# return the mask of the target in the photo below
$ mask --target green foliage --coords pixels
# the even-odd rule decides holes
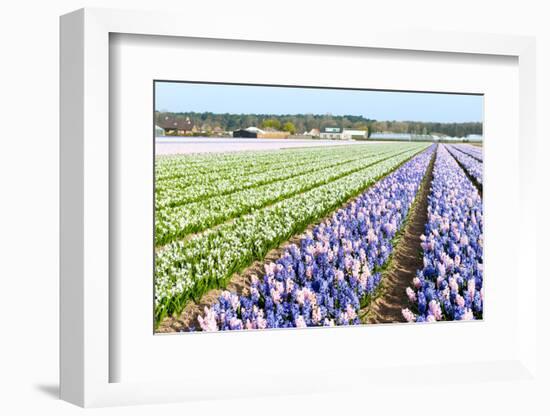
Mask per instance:
[[[263,120],[261,124],[261,127],[265,129],[267,128],[271,128],[277,130],[281,130],[281,122],[277,119],[271,118],[269,119]]]
[[[291,122],[286,122],[283,126],[283,130],[289,132],[290,134],[294,134],[296,133],[296,129],[295,125]]]

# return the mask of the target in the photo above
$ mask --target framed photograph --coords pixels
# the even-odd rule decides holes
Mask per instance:
[[[452,374],[453,382],[477,383],[501,380],[534,380],[536,364],[536,273],[532,250],[536,220],[529,210],[534,198],[529,179],[535,168],[535,46],[532,38],[502,35],[413,32],[373,26],[363,33],[344,26],[336,33],[296,27],[283,33],[270,23],[239,36],[228,22],[209,28],[191,21],[182,28],[180,17],[171,14],[85,9],[61,17],[61,398],[84,407],[280,394],[320,393],[368,388],[374,393],[396,379],[415,377],[420,383],[430,383],[429,374]],[[509,218],[516,218],[520,225],[510,235]]]

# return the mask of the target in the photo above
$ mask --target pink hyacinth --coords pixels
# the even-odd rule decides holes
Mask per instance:
[[[255,298],[257,298],[261,295],[260,294],[257,288],[258,287],[251,287],[250,290],[250,295]]]
[[[294,287],[294,282],[291,278],[287,278],[285,281],[286,291],[287,294],[290,294],[292,291]]]
[[[451,277],[449,280],[449,286],[452,292],[458,292],[459,288],[458,284],[455,277]]]
[[[231,329],[236,330],[241,329],[243,328],[243,324],[241,320],[235,317],[234,317],[230,319],[229,325]]]
[[[359,283],[363,289],[367,289],[366,288],[368,281],[369,273],[365,271],[359,276]]]
[[[354,277],[358,278],[359,275],[361,270],[361,263],[360,261],[356,259],[353,264],[352,269],[352,273]]]
[[[219,330],[217,323],[216,316],[216,312],[208,307],[204,307],[204,317],[199,315],[198,319],[200,327],[204,331],[210,331],[210,332]]]
[[[251,281],[251,285],[255,286],[258,285],[259,281],[258,277],[256,276],[258,275],[252,274],[250,277]]]
[[[448,255],[445,253],[443,253],[441,257],[441,259],[446,269],[452,269],[452,268],[455,264],[453,259]]]
[[[351,267],[352,269],[354,263],[354,259],[349,255],[347,255],[344,260],[344,263],[346,270],[351,270]]]
[[[317,298],[315,292],[314,292],[310,289],[306,287],[302,289],[303,294],[306,301],[309,301],[310,305],[316,305],[317,303]]]
[[[461,320],[472,320],[474,319],[473,312],[471,309],[467,309],[463,316],[462,314]]]
[[[469,279],[467,285],[468,290],[468,294],[469,294],[471,299],[473,300],[474,298],[476,288],[475,279]]]
[[[270,291],[271,298],[272,298],[274,303],[278,304],[281,300],[281,294],[276,288],[272,288]]]
[[[295,324],[297,328],[304,328],[307,326],[305,320],[302,315],[299,315],[295,320]]]
[[[411,311],[407,308],[403,309],[402,310],[402,314],[404,318],[407,322],[415,322],[416,320],[416,315]]]
[[[422,284],[420,279],[419,278],[415,276],[412,281],[413,284],[416,289],[418,289],[420,288]]]
[[[275,272],[276,264],[274,263],[269,263],[264,266],[265,272],[266,275],[271,276],[269,275],[273,276]]]
[[[344,225],[340,225],[339,230],[340,237],[343,237],[345,234],[346,229]]]
[[[351,304],[348,304],[346,308],[346,312],[347,316],[350,320],[356,319],[357,315],[356,311]]]
[[[456,297],[456,304],[461,307],[464,307],[465,303],[465,299],[459,294],[457,294]]]
[[[445,265],[441,263],[437,263],[437,267],[438,273],[440,277],[445,277],[446,275],[446,270]]]
[[[436,320],[441,320],[442,318],[442,311],[439,302],[434,299],[429,302],[429,309],[431,313],[432,314],[433,314]]]
[[[377,242],[378,240],[378,239],[374,231],[374,229],[370,228],[367,233],[367,241],[370,243]]]
[[[314,324],[318,324],[320,322],[321,318],[321,312],[320,307],[316,306],[312,311],[312,320]]]
[[[230,298],[230,301],[233,309],[236,310],[239,308],[240,304],[240,300],[238,295],[236,294],[232,294]]]
[[[415,302],[417,299],[416,294],[412,288],[408,287],[406,289],[406,293],[408,298],[410,302]]]
[[[263,316],[258,316],[256,321],[256,325],[257,329],[265,329],[267,326],[267,320],[263,318]],[[263,311],[262,314],[263,315]]]
[[[456,255],[454,261],[455,266],[458,267],[459,267],[461,263],[461,259],[460,255]]]

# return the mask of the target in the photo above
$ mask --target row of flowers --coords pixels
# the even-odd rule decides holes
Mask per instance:
[[[188,172],[198,175],[210,174],[213,171],[220,173],[239,169],[243,172],[247,172],[260,171],[268,163],[273,166],[277,164],[288,160],[282,152],[276,152],[269,156],[267,152],[250,150],[243,152],[196,153],[177,155],[163,155],[157,157],[155,169],[157,182],[161,186],[167,181],[186,177]],[[292,149],[294,155],[302,153],[305,156],[313,154],[304,152],[304,149]]]
[[[483,163],[477,159],[473,157],[466,154],[452,146],[445,146],[447,149],[456,159],[468,173],[470,175],[476,180],[478,184],[483,185]]]
[[[225,291],[211,308],[205,308],[204,315],[199,317],[200,329],[207,331],[343,325],[360,324],[359,310],[368,303],[380,283],[380,268],[386,264],[392,252],[392,241],[406,221],[407,215],[425,175],[434,151],[434,145],[371,186],[367,191],[302,237],[298,245],[291,245],[277,261],[265,265],[265,273],[261,278],[253,277],[248,293],[241,296]]]
[[[155,314],[157,321],[167,314],[181,311],[190,298],[197,299],[209,289],[224,286],[233,273],[242,270],[256,260],[263,259],[268,251],[286,241],[293,235],[303,231],[308,225],[322,218],[410,158],[428,146],[424,144],[410,143],[407,152],[398,154],[381,162],[338,179],[237,218],[184,240],[175,241],[164,246],[155,255]]]
[[[327,154],[319,151],[309,152],[300,149],[286,154],[280,150],[272,155],[260,154],[256,152],[236,152],[239,156],[235,156],[231,153],[218,154],[210,163],[208,157],[202,163],[191,163],[193,156],[204,159],[203,155],[184,155],[186,162],[177,163],[171,162],[168,167],[163,159],[159,157],[156,169],[157,180],[156,193],[174,189],[184,189],[189,186],[206,183],[210,183],[235,177],[247,177],[273,171],[304,165],[308,165],[315,161],[322,161],[329,158]],[[353,156],[352,152],[338,152],[337,157]],[[227,155],[223,158],[219,155]]]
[[[379,153],[375,154],[371,152],[363,156],[359,150],[353,159],[343,160],[339,159],[320,162],[310,171],[282,180],[277,180],[264,185],[256,186],[227,194],[218,195],[195,202],[157,211],[155,221],[155,242],[157,246],[165,244],[193,233],[200,232],[236,217],[240,216],[319,186],[328,183],[377,163],[396,154]]]
[[[403,315],[408,322],[431,322],[443,320],[470,320],[483,317],[483,216],[482,199],[477,190],[451,155],[445,146],[439,146],[434,167],[433,178],[428,203],[428,218],[421,244],[423,252],[423,269],[418,271],[412,282],[412,286],[405,289],[412,307],[403,310]]]
[[[158,182],[155,190],[156,208],[161,210],[167,207],[172,207],[203,200],[216,196],[226,195],[243,190],[287,179],[330,166],[335,166],[364,157],[372,156],[381,153],[386,153],[396,151],[388,148],[381,151],[375,151],[367,146],[358,146],[356,150],[352,151],[348,148],[340,150],[334,148],[332,152],[315,150],[309,153],[303,151],[295,153],[289,151],[284,160],[278,159],[282,156],[278,154],[273,155],[273,160],[264,158],[262,167],[254,167],[249,171],[234,163],[231,168],[227,166],[223,169],[215,165],[211,166],[210,171],[202,174],[191,168],[187,169],[186,176]]]
[[[452,145],[450,146],[468,155],[473,157],[481,162],[483,162],[483,148],[478,146],[475,146],[467,144],[461,144],[457,145]]]
[[[297,148],[266,152],[262,150],[257,151],[253,150],[238,152],[229,152],[197,153],[178,155],[163,155],[157,157],[155,169],[156,173],[156,179],[160,187],[167,181],[187,177],[189,172],[195,175],[209,175],[213,172],[219,173],[234,172],[252,173],[252,172],[265,170],[266,165],[274,167],[278,164],[304,157],[308,158],[324,154],[322,146],[317,148]]]

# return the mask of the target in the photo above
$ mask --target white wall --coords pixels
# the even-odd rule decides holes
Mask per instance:
[[[430,25],[433,29],[536,35],[538,44],[538,90],[539,132],[548,131],[543,127],[550,112],[550,35],[545,2],[528,0],[510,2],[469,0],[459,2],[425,1],[362,2],[318,0],[314,3],[283,0],[261,7],[262,3],[255,1],[110,0],[50,0],[21,0],[2,3],[0,18],[1,63],[0,114],[1,125],[10,127],[1,138],[0,178],[2,197],[0,201],[1,265],[0,311],[3,325],[0,346],[0,413],[7,415],[26,414],[79,414],[79,409],[56,400],[58,368],[58,21],[59,15],[84,6],[176,10],[184,11],[193,19],[214,17],[258,24],[266,17],[282,21],[281,30],[288,24],[314,24],[325,19],[329,11],[332,21],[345,20],[349,24],[369,26],[370,22],[388,19],[406,26]],[[283,399],[286,412],[291,414],[306,410],[308,414],[384,414],[405,411],[409,414],[419,413],[429,403],[422,400],[403,400],[388,389],[387,396],[380,397],[348,397],[344,392],[328,397],[307,397],[273,398],[179,405],[98,410],[95,414],[135,414],[200,412],[204,414],[280,414]],[[513,412],[527,414],[542,414],[543,408],[535,409],[537,403],[548,409],[548,402],[537,402],[543,392],[501,384],[488,386],[481,396],[468,391],[468,386],[458,386],[454,393],[456,406],[445,410],[448,414]],[[549,151],[549,137],[539,137],[538,153],[541,161]],[[542,235],[550,235],[547,222],[540,225],[539,258],[544,258]],[[26,126],[29,119],[35,128],[13,134],[13,126]],[[540,171],[548,181],[548,164],[539,163]],[[548,374],[548,358],[541,354],[541,364]],[[549,284],[538,289],[541,294],[548,293]],[[542,219],[545,203],[536,208]],[[246,31],[246,25],[236,25],[236,31]],[[545,316],[542,306],[539,301],[540,315]],[[242,19],[243,14],[257,19]],[[544,345],[550,351],[547,336]],[[438,413],[443,409],[432,409]]]

